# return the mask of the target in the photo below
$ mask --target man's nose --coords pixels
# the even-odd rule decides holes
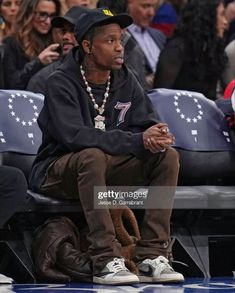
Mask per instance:
[[[71,38],[71,34],[73,33],[70,32],[65,32],[63,35],[62,39],[65,40],[67,40]]]
[[[122,41],[118,42],[117,41],[116,49],[115,47],[116,51],[122,52],[120,51],[123,51],[124,49],[122,42]]]

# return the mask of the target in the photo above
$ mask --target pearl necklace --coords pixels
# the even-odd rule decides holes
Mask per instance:
[[[89,85],[87,81],[85,76],[85,72],[83,69],[82,65],[80,65],[80,69],[84,82],[86,86],[86,90],[90,97],[92,102],[93,102],[94,109],[98,111],[99,114],[94,118],[95,126],[95,128],[102,129],[100,130],[105,130],[105,117],[101,115],[105,112],[104,111],[106,102],[108,97],[109,97],[110,83],[110,75],[109,75],[107,83],[107,86],[104,95],[103,101],[101,106],[99,108],[99,105],[97,104],[95,99],[92,93],[92,89]]]

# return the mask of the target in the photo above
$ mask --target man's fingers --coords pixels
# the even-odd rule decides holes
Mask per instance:
[[[155,140],[152,138],[148,138],[147,143],[147,149],[151,151],[149,152],[155,153],[159,152],[161,148],[158,144],[156,144]]]

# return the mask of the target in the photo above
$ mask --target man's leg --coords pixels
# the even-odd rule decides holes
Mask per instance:
[[[149,160],[145,167],[146,173],[149,179],[150,194],[148,195],[153,207],[152,209],[146,209],[141,229],[141,238],[136,247],[136,260],[139,261],[146,259],[146,257],[153,259],[160,255],[168,257],[168,246],[170,238],[170,219],[174,202],[175,188],[177,184],[179,168],[178,153],[172,148],[170,148],[162,154],[162,158],[160,160],[156,157]],[[162,204],[163,200],[167,205]],[[156,200],[152,199],[156,198]]]
[[[23,206],[25,205],[27,196],[27,183],[26,179],[24,175],[20,169],[8,166],[0,166],[0,225],[1,227],[9,220],[11,216],[13,216],[15,212],[20,211]]]
[[[110,214],[109,209],[96,209],[94,206],[94,186],[100,186],[105,189],[106,183],[106,173],[108,156],[98,149],[94,148],[89,148],[77,153],[72,153],[64,156],[56,161],[49,167],[46,180],[41,188],[42,192],[50,195],[55,194],[60,190],[65,197],[79,198],[85,215],[89,230],[88,238],[90,245],[88,250],[93,266],[93,281],[97,283],[106,284],[126,284],[139,282],[139,278],[125,267],[124,260],[121,255],[121,246],[116,237],[115,232]]]
[[[115,257],[121,257],[121,247],[119,243],[116,239],[115,233],[110,214],[108,209],[94,209],[94,186],[106,186],[106,171],[108,158],[101,150],[94,148],[89,148],[77,153],[73,153],[66,155],[59,159],[49,168],[47,178],[41,188],[41,192],[45,194],[51,195],[56,192],[56,189],[66,197],[69,198],[79,198],[89,229],[88,239],[90,244],[89,249],[89,253],[93,264],[94,274],[101,271],[107,262]]]
[[[110,172],[107,180],[110,185],[125,185],[137,185],[136,188],[140,185],[149,185],[148,201],[148,205],[151,205],[151,209],[146,209],[141,228],[141,239],[137,242],[135,254],[135,259],[138,264],[140,275],[140,281],[147,282],[182,282],[184,279],[183,275],[174,271],[167,260],[168,254],[168,248],[170,237],[170,219],[173,205],[175,190],[177,183],[179,167],[178,154],[174,149],[170,148],[165,153],[158,153],[147,160],[141,162],[135,158],[115,157],[111,159],[113,167],[108,169]]]
[[[115,157],[110,157],[107,172],[107,185],[113,186],[117,185],[128,186],[136,185],[136,187],[146,185],[150,187],[150,193],[147,198],[151,200],[151,204],[153,208],[145,210],[145,214],[141,228],[141,240],[137,242],[136,253],[136,260],[141,261],[147,257],[154,258],[160,255],[167,256],[167,248],[170,237],[170,218],[174,199],[175,189],[177,183],[179,167],[178,154],[174,149],[170,148],[165,152],[152,155],[148,160],[139,160],[132,156]],[[162,206],[161,200],[164,198],[156,193],[163,187],[166,192],[164,195],[165,200],[169,206],[169,209],[158,208]]]

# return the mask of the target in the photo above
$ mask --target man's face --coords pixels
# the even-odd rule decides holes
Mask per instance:
[[[122,44],[123,31],[118,24],[110,24],[101,27],[99,32],[97,34],[93,39],[92,45],[90,49],[90,53],[87,55],[89,63],[93,66],[99,70],[106,70],[119,69],[122,67],[123,61],[124,52]],[[84,40],[82,44],[83,44],[83,48],[86,47],[85,51],[88,52],[88,47],[89,41]]]
[[[135,24],[143,28],[147,27],[150,24],[153,17],[155,13],[156,3],[157,5],[158,0],[129,0],[129,6],[128,4],[129,13],[132,17],[134,21]]]
[[[62,49],[63,55],[67,55],[69,52],[73,47],[78,45],[78,44],[74,35],[74,25],[66,21],[61,29],[62,41]]]

